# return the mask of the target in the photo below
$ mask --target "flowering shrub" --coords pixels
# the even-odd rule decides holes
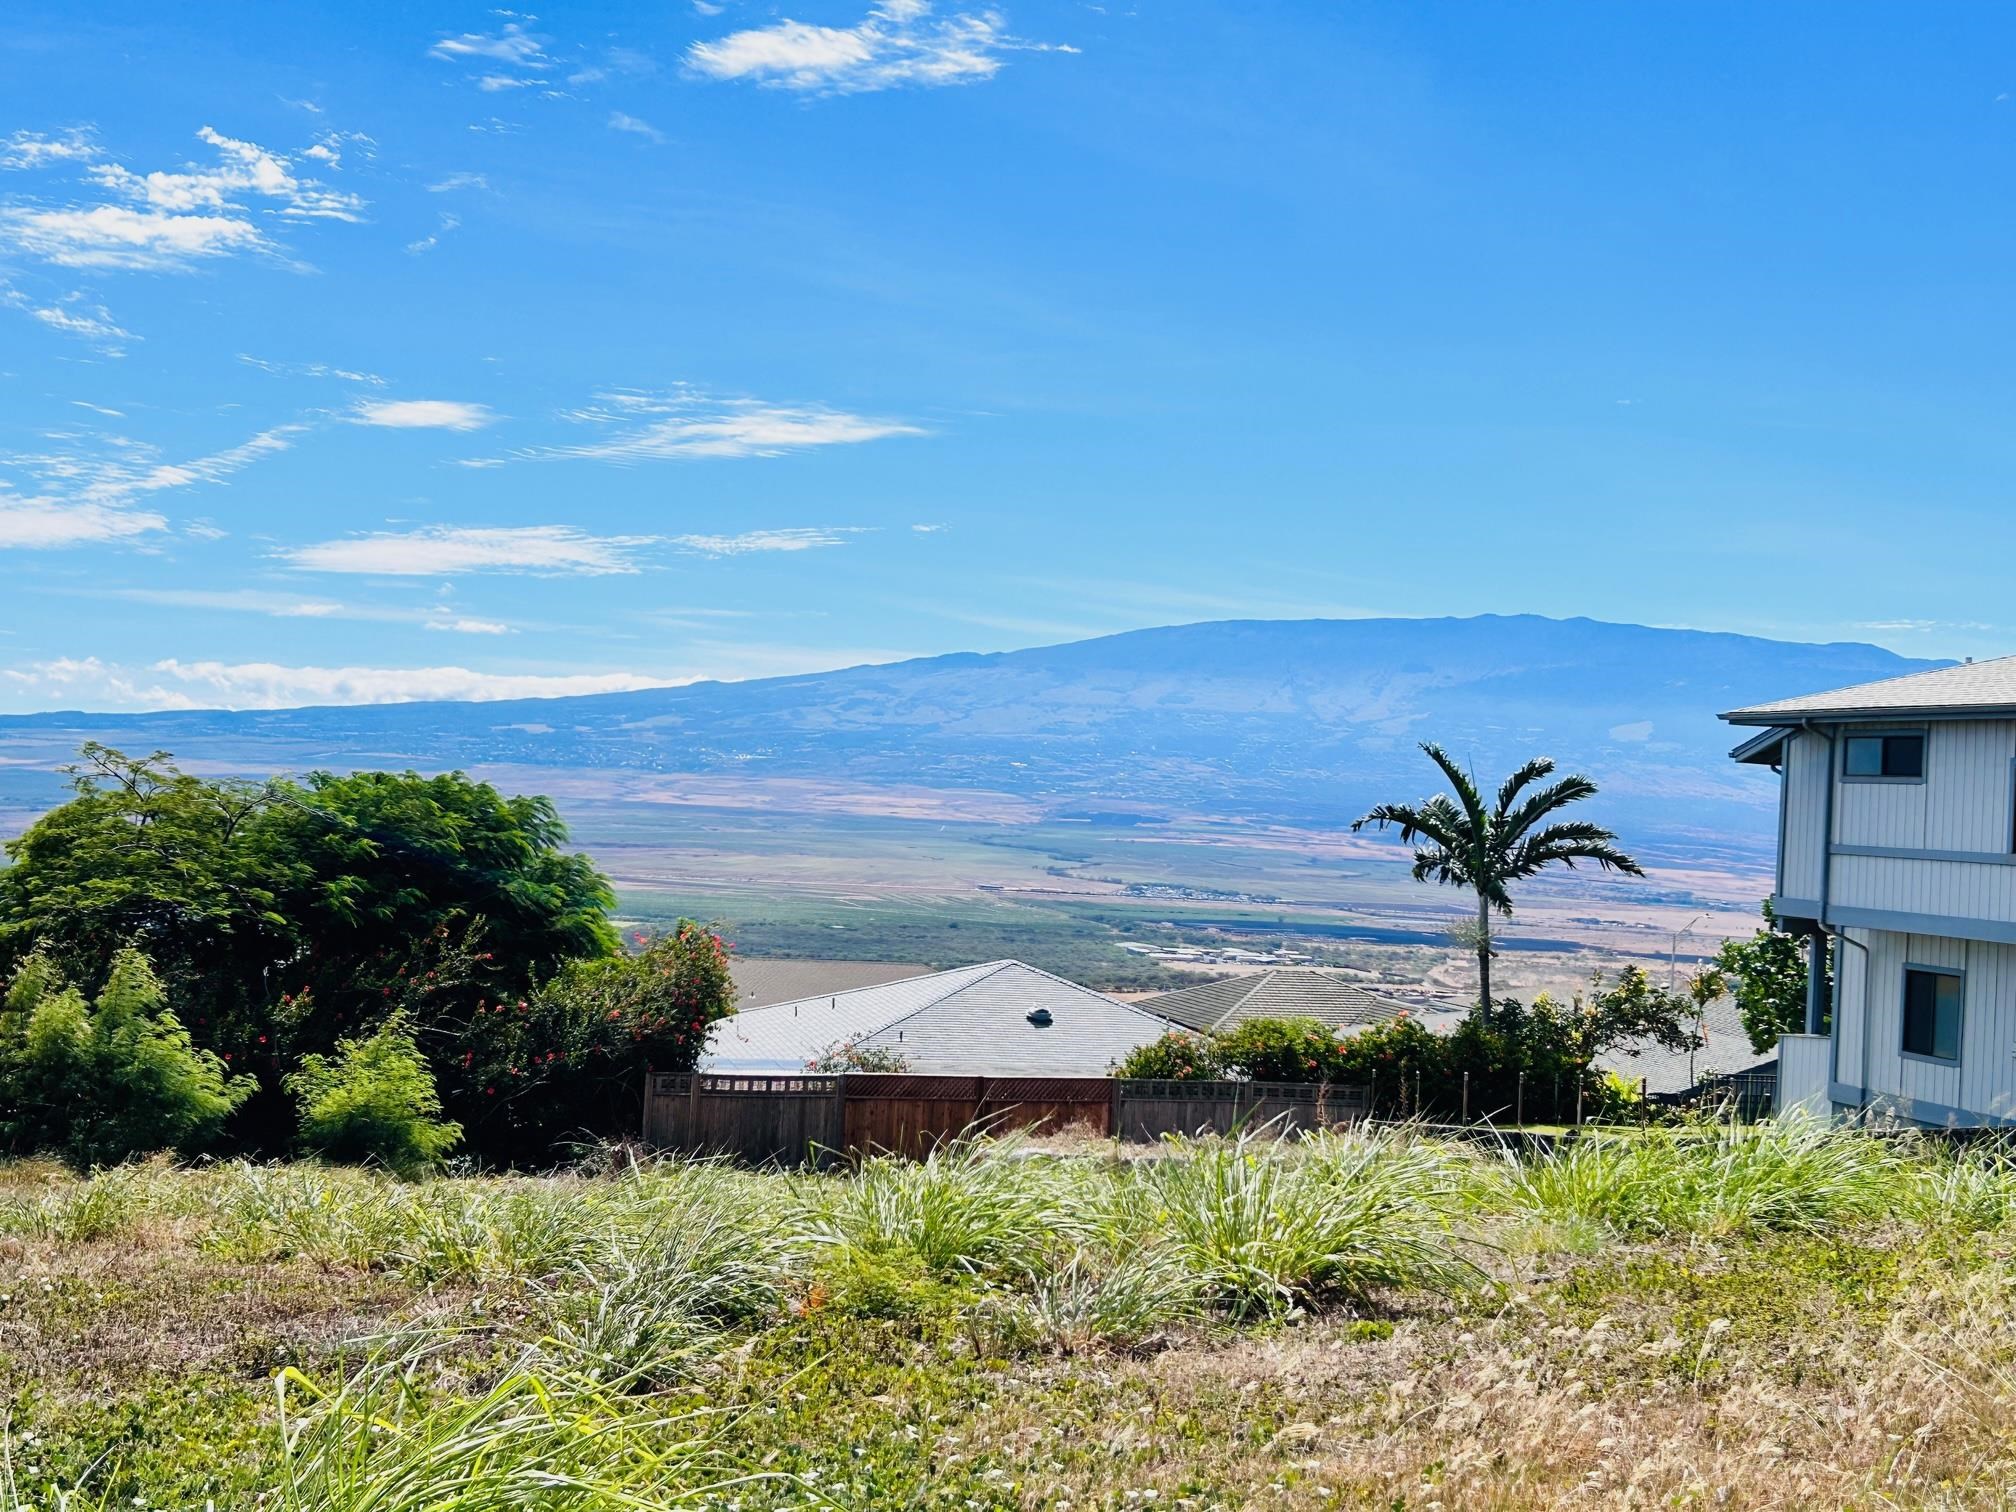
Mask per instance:
[[[1336,1031],[1314,1018],[1257,1018],[1242,1022],[1217,1037],[1215,1049],[1222,1066],[1243,1079],[1268,1082],[1327,1082],[1340,1078],[1344,1060]]]
[[[818,1073],[862,1072],[879,1073],[901,1073],[910,1070],[909,1061],[895,1050],[885,1047],[863,1047],[851,1041],[838,1041],[807,1062],[806,1070]]]
[[[1178,1030],[1134,1050],[1114,1071],[1114,1076],[1127,1079],[1173,1080],[1215,1080],[1224,1074],[1215,1043],[1207,1036]]]

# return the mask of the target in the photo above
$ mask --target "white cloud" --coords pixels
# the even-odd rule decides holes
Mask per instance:
[[[431,619],[426,622],[427,630],[466,634],[501,635],[512,633],[509,625],[501,622],[464,616]]]
[[[0,680],[20,693],[58,698],[68,702],[158,709],[257,708],[398,703],[425,700],[489,701],[627,691],[666,685],[668,679],[627,672],[555,674],[494,673],[453,666],[407,668],[292,666],[275,663],[164,659],[144,668],[123,667],[93,658],[63,658],[0,672]]]
[[[440,429],[467,431],[479,429],[491,423],[495,417],[486,405],[458,401],[436,400],[361,401],[353,415],[358,424],[399,429]]]
[[[0,235],[25,253],[59,265],[133,270],[185,268],[200,259],[269,248],[270,242],[254,224],[230,215],[188,215],[134,210],[120,206],[104,205],[86,209],[30,210],[11,208],[0,211]]]
[[[597,402],[566,417],[612,431],[607,440],[529,449],[514,454],[521,459],[585,458],[627,463],[655,460],[772,456],[820,446],[861,443],[890,437],[924,435],[923,429],[905,422],[865,416],[818,405],[779,405],[751,399],[720,399],[684,387],[665,394],[620,390],[597,395]]]
[[[641,136],[655,143],[663,144],[666,139],[663,133],[649,123],[620,111],[615,111],[609,116],[607,124],[611,129],[621,132]]]
[[[467,189],[487,191],[490,186],[486,175],[481,173],[459,172],[427,185],[427,190],[432,193],[444,193]]]
[[[792,552],[843,545],[849,536],[861,533],[860,527],[804,527],[752,531],[734,535],[689,534],[671,537],[673,544],[702,555],[721,557],[760,552]]]
[[[910,528],[913,532],[923,534],[939,533],[949,528],[941,523],[915,523]]]
[[[474,572],[510,572],[549,575],[606,575],[638,572],[637,554],[657,541],[649,536],[596,537],[569,526],[534,526],[526,527],[429,527],[409,532],[379,532],[289,549],[279,554],[294,567],[310,571],[397,576],[442,576]]]
[[[122,419],[127,417],[123,411],[96,404],[89,401],[79,400],[71,400],[71,404],[75,407],[82,408],[105,417]]]
[[[0,141],[0,170],[35,170],[57,162],[89,159],[100,151],[89,128],[77,127],[55,137],[36,132],[18,131]]]
[[[492,74],[476,77],[475,82],[478,89],[484,92],[498,92],[531,86],[542,81],[532,78]]]
[[[1003,17],[994,10],[959,12],[943,17],[934,16],[928,0],[883,0],[857,26],[837,28],[784,19],[772,25],[738,31],[716,41],[694,43],[685,54],[689,69],[712,79],[756,82],[763,86],[822,93],[857,93],[906,86],[936,86],[967,83],[989,79],[1003,66],[1003,54],[1014,51],[1077,51],[1069,46],[1031,43],[1007,34]]]
[[[219,158],[215,166],[138,174],[116,162],[102,161],[88,169],[87,179],[118,202],[60,205],[13,202],[0,207],[0,240],[27,254],[59,265],[137,270],[182,270],[207,259],[249,252],[274,252],[276,246],[246,204],[285,220],[360,221],[365,203],[359,197],[296,175],[288,159],[252,143],[227,137],[207,126],[196,134]]]
[[[167,520],[159,514],[96,503],[71,503],[44,496],[23,499],[0,488],[0,549],[53,549],[122,541],[167,529]]]

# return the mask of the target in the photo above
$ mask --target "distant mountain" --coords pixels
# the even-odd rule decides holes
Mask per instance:
[[[1726,761],[1733,736],[1714,716],[1741,704],[1935,667],[1863,643],[1799,644],[1735,635],[1523,615],[1466,618],[1219,622],[1159,628],[1004,654],[957,654],[806,676],[560,699],[141,715],[47,714],[0,719],[0,767],[32,782],[87,737],[142,750],[162,747],[204,767],[251,771],[359,766],[532,768],[639,778],[659,774],[896,789],[984,790],[1017,796],[1026,811],[1123,823],[1202,815],[1320,825],[1351,818],[1376,798],[1425,794],[1432,776],[1414,743],[1433,737],[1491,777],[1526,754],[1547,753],[1598,778],[1610,819],[1709,844],[1722,835],[1750,849],[1769,830],[1768,781]]]

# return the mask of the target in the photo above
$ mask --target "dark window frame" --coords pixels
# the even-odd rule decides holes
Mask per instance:
[[[1924,726],[1845,729],[1839,741],[1838,776],[1843,783],[1906,785],[1923,785],[1929,765],[1929,728]],[[1852,773],[1847,769],[1850,746],[1854,741],[1879,740],[1885,742],[1882,759],[1888,760],[1888,741],[1902,738],[1915,739],[1919,744],[1918,772],[1914,775]]]
[[[1959,1067],[1963,1058],[1966,1015],[1966,969],[1906,962],[1903,970],[1900,988],[1899,1053],[1902,1058],[1945,1067]],[[1954,980],[1957,984],[1958,999],[1953,1034],[1954,1054],[1950,1056],[1908,1048],[1910,1027],[1910,997],[1911,979],[1913,974]],[[1935,990],[1930,1040],[1935,1046],[1938,1038],[1937,995]]]

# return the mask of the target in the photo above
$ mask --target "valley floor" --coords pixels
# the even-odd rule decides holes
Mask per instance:
[[[1994,1506],[2016,1475],[2016,1169],[2001,1155],[1772,1129],[1588,1141],[1529,1166],[1406,1138],[1328,1139],[1297,1149],[1211,1144],[1128,1162],[968,1147],[921,1166],[879,1162],[848,1176],[791,1178],[664,1163],[561,1176],[398,1183],[319,1167],[126,1168],[83,1183],[40,1163],[0,1168],[0,1398],[7,1416],[0,1507],[361,1508],[500,1506],[1396,1508]]]

